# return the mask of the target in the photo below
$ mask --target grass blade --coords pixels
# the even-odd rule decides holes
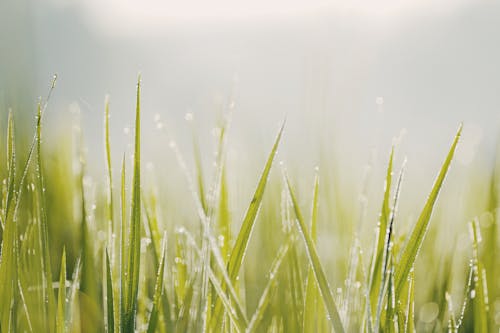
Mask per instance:
[[[380,293],[381,284],[384,273],[382,270],[382,266],[385,250],[387,230],[389,220],[390,210],[389,204],[392,178],[394,147],[391,151],[386,174],[384,195],[377,230],[377,235],[375,248],[372,259],[372,266],[369,287],[369,293],[371,308],[371,313],[376,313],[376,308],[378,297]]]
[[[60,274],[58,294],[57,314],[56,325],[56,333],[63,333],[66,331],[65,322],[66,298],[66,252],[64,248],[63,250],[61,262]]]
[[[125,311],[124,322],[122,328],[122,332],[132,332],[135,330],[136,320],[137,302],[139,278],[140,260],[140,245],[141,211],[140,153],[140,77],[139,75],[137,86],[137,98],[135,128],[135,143],[131,203],[131,211],[129,224],[128,257],[126,283]]]
[[[323,268],[312,239],[307,228],[301,212],[295,195],[287,176],[285,175],[288,191],[292,200],[292,204],[295,212],[298,229],[303,237],[309,262],[313,270],[316,281],[318,284],[319,290],[321,294],[331,322],[335,332],[339,333],[344,332],[344,330],[337,307],[336,305]]]
[[[108,187],[107,188],[107,211],[108,233],[108,243],[111,248],[112,256],[114,259],[114,255],[113,236],[114,207],[113,198],[113,177],[111,157],[110,137],[109,118],[110,120],[109,105],[109,98],[106,98],[105,103],[105,115],[104,119],[105,127],[105,155]]]
[[[42,117],[42,110],[40,102],[38,105],[36,132],[36,154],[37,158],[36,169],[36,174],[40,204],[40,224],[42,255],[41,259],[43,274],[43,288],[42,292],[44,301],[44,306],[47,318],[46,327],[47,331],[53,331],[54,325],[55,324],[53,312],[55,305],[54,295],[52,285],[52,276],[50,254],[48,234],[48,225],[46,209],[45,186],[42,165],[41,139]]]
[[[415,320],[414,312],[415,308],[415,287],[414,272],[412,271],[411,270],[409,278],[408,297],[405,326],[404,332],[407,333],[414,333],[415,331],[415,324],[414,326]]]
[[[429,225],[431,215],[439,193],[450,165],[454,155],[462,130],[462,125],[460,125],[447,156],[443,164],[429,196],[412,232],[404,248],[395,273],[395,279],[396,295],[400,294],[407,280],[410,271],[415,261],[422,244],[424,238]]]
[[[232,281],[236,281],[243,260],[258,211],[260,207],[271,168],[283,133],[285,122],[283,122],[267,160],[250,204],[247,210],[241,227],[231,253],[227,267],[227,271]],[[211,328],[215,330],[219,326],[222,315],[222,304],[217,300],[214,311],[214,322],[212,322]]]
[[[478,219],[476,218],[470,225],[473,247],[472,269],[473,271],[473,281],[474,289],[470,291],[470,296],[473,302],[474,322],[474,332],[484,333],[488,332],[488,299],[485,270],[484,265],[479,258],[479,243],[482,241],[480,232]]]
[[[306,283],[306,291],[303,314],[303,328],[304,332],[311,332],[321,330],[322,326],[324,324],[324,317],[326,318],[323,305],[318,298],[319,294],[315,280],[313,268],[309,266]],[[319,175],[316,173],[314,184],[312,205],[311,218],[311,238],[316,245],[317,239],[317,224],[319,201]]]
[[[115,317],[114,302],[113,285],[113,281],[110,262],[109,256],[107,248],[105,252],[106,278],[106,296],[107,322],[107,332],[111,333],[115,333]]]
[[[267,309],[272,296],[272,292],[277,282],[277,275],[282,264],[283,260],[286,256],[293,240],[289,238],[280,248],[277,255],[272,264],[268,274],[269,278],[267,283],[262,294],[257,307],[248,325],[247,332],[255,332],[264,316],[265,312]]]
[[[164,273],[166,248],[165,249],[166,239],[164,242],[160,263],[158,270],[155,286],[155,290],[153,300],[153,305],[149,319],[148,324],[147,333],[151,333],[155,332],[158,322],[158,318],[160,303],[162,298],[163,288]]]
[[[256,216],[260,206],[273,161],[276,154],[283,131],[285,123],[283,123],[277,136],[270,154],[269,155],[265,166],[250,204],[244,217],[242,225],[231,253],[228,265],[228,270],[230,277],[234,280],[237,276],[243,260],[254,224]]]

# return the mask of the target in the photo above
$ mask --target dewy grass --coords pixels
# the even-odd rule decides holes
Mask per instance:
[[[500,286],[498,282],[498,165],[494,168],[496,176],[488,180],[487,203],[472,195],[465,197],[478,216],[471,225],[471,241],[456,251],[450,251],[438,242],[431,244],[425,238],[436,239],[436,230],[445,230],[448,235],[464,241],[460,231],[471,217],[454,214],[452,223],[440,207],[438,199],[460,138],[460,126],[426,202],[412,202],[423,208],[412,230],[403,234],[409,216],[399,216],[396,209],[402,177],[394,181],[392,174],[398,160],[393,148],[388,163],[381,199],[367,198],[380,209],[378,232],[373,235],[371,227],[354,235],[338,225],[352,223],[360,214],[356,211],[334,214],[343,201],[326,196],[335,181],[326,176],[327,165],[316,171],[312,194],[302,190],[306,177],[292,178],[280,183],[271,172],[279,146],[287,142],[282,125],[272,145],[252,197],[242,217],[235,214],[236,193],[233,175],[248,177],[250,170],[233,171],[225,161],[228,142],[228,120],[222,123],[216,139],[215,165],[209,173],[204,163],[205,151],[195,141],[194,164],[195,177],[191,178],[179,148],[174,150],[188,181],[188,193],[169,187],[168,174],[165,186],[158,180],[151,189],[141,180],[141,87],[139,78],[137,86],[136,119],[132,166],[128,166],[129,155],[123,154],[122,164],[112,161],[108,100],[104,112],[104,183],[89,180],[84,167],[72,168],[63,162],[78,156],[78,163],[86,163],[78,145],[75,151],[62,152],[43,141],[43,117],[48,103],[39,103],[33,138],[30,147],[22,147],[14,132],[15,111],[6,116],[6,133],[2,133],[0,175],[2,182],[0,193],[0,328],[2,332],[204,332],[368,332],[427,332],[452,331],[498,332],[500,324]],[[194,200],[195,212],[182,211],[183,201]],[[302,214],[304,203],[312,205],[310,219]],[[113,165],[120,166],[120,175],[113,178]],[[69,169],[67,175],[54,170],[54,160],[58,169]],[[349,239],[356,241],[352,246],[340,246]],[[372,228],[378,216],[370,216]],[[339,260],[351,263],[339,268]],[[447,263],[442,270],[438,262]]]

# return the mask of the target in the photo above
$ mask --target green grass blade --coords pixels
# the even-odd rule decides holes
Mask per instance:
[[[263,318],[266,311],[271,300],[272,293],[277,283],[277,276],[282,263],[287,254],[292,242],[292,239],[288,239],[279,249],[276,257],[273,262],[269,271],[268,277],[268,281],[260,298],[256,309],[248,325],[247,332],[255,332]]]
[[[66,298],[66,251],[64,247],[62,255],[60,273],[59,285],[58,294],[57,315],[56,324],[56,333],[63,333],[66,331],[65,322]]]
[[[447,291],[445,295],[448,307],[448,313],[449,317],[448,324],[448,332],[451,333],[458,333],[458,328],[454,313],[452,299],[451,300],[451,296]]]
[[[107,321],[107,332],[111,333],[115,333],[115,314],[114,303],[113,284],[113,280],[109,256],[107,248],[105,252],[106,280],[106,297]]]
[[[121,188],[120,192],[121,204],[121,212],[120,249],[120,295],[119,299],[120,317],[120,328],[123,333],[123,326],[125,322],[125,309],[127,301],[126,299],[127,295],[126,291],[127,277],[127,257],[128,257],[126,237],[127,233],[126,201],[126,179],[125,154],[122,159],[121,176]]]
[[[7,140],[7,168],[8,172],[7,181],[7,193],[6,204],[3,221],[6,221],[8,216],[12,201],[13,201],[15,192],[16,162],[15,144],[14,131],[14,121],[12,111],[10,111],[8,117]]]
[[[462,125],[460,125],[447,156],[443,164],[429,196],[412,232],[404,248],[395,273],[395,279],[396,295],[400,294],[407,280],[410,271],[415,261],[423,241],[429,225],[431,215],[439,193],[450,165],[454,155],[462,130]]]
[[[318,323],[321,319],[317,317],[318,311],[318,292],[316,284],[314,280],[314,273],[311,267],[309,266],[306,283],[306,290],[303,314],[303,323],[302,323],[304,332],[312,332],[317,330],[316,328]],[[312,205],[311,218],[311,238],[316,245],[317,239],[317,222],[319,202],[318,203],[319,193],[319,175],[316,173],[314,184]]]
[[[274,158],[276,154],[283,131],[285,123],[283,123],[277,136],[270,154],[269,155],[265,166],[250,204],[245,215],[241,228],[239,232],[234,246],[232,250],[228,265],[228,271],[231,278],[235,280],[239,272],[248,244],[257,214],[261,204],[264,192]]]
[[[393,278],[394,273],[391,261],[392,259],[392,244],[394,224],[395,216],[398,204],[402,181],[404,173],[405,164],[404,163],[398,177],[396,189],[395,191],[392,209],[390,213],[386,234],[384,240],[381,269],[382,278],[381,278],[376,311],[376,322],[375,327],[378,329],[383,308],[383,304],[386,288],[387,277]],[[394,281],[391,281],[391,286],[394,287]],[[390,276],[388,269],[391,269]]]
[[[301,212],[295,195],[287,176],[285,174],[288,189],[292,202],[296,217],[297,226],[304,240],[309,262],[313,270],[316,281],[318,283],[318,287],[321,294],[331,322],[335,332],[339,333],[344,332],[344,330],[337,307],[327,280],[326,275],[322,266],[313,241],[306,226],[303,216]]]
[[[380,293],[382,278],[384,276],[384,272],[382,272],[382,266],[386,242],[387,228],[389,220],[390,210],[389,204],[392,178],[394,147],[391,151],[386,174],[384,195],[377,229],[377,233],[376,244],[372,259],[372,267],[369,288],[369,293],[371,308],[371,313],[375,313],[378,297]]]
[[[137,101],[135,127],[135,143],[131,203],[131,211],[129,225],[129,235],[128,248],[129,246],[127,269],[127,282],[125,310],[125,321],[122,328],[122,332],[134,332],[136,324],[136,315],[138,300],[137,301],[139,280],[140,260],[141,202],[140,161],[140,77],[139,75],[137,86]]]
[[[78,291],[81,279],[81,255],[77,260],[74,266],[75,267],[72,276],[71,286],[70,293],[68,296],[68,302],[67,302],[69,309],[68,308],[69,315],[66,316],[67,318],[66,326],[69,327],[70,324],[76,322],[74,316],[76,312],[74,309],[77,307],[75,306],[77,298]]]
[[[396,302],[396,298],[394,284],[394,267],[392,263],[392,259],[391,258],[389,263],[390,267],[387,273],[388,277],[387,290],[388,290],[387,295],[387,308],[385,318],[385,324],[383,332],[394,333],[398,332],[397,327],[398,320],[397,315]],[[391,254],[390,257],[392,258]]]
[[[105,103],[105,115],[104,119],[105,127],[105,155],[107,175],[107,181],[108,185],[107,190],[107,209],[108,231],[108,242],[112,250],[112,254],[114,253],[113,240],[112,234],[113,234],[114,209],[113,196],[113,177],[111,157],[110,135],[109,118],[110,120],[109,105],[109,98],[106,98]]]
[[[155,290],[153,298],[153,305],[149,319],[148,324],[147,333],[151,333],[155,332],[158,323],[159,311],[160,303],[162,299],[164,277],[165,263],[166,249],[165,245],[166,241],[165,239],[164,242],[160,263],[158,270],[157,275],[155,286]]]
[[[415,320],[414,312],[415,310],[415,287],[414,272],[412,271],[411,270],[409,278],[408,297],[406,313],[405,327],[404,332],[407,333],[414,333],[415,331],[415,324],[414,326]]]
[[[243,222],[232,250],[230,256],[227,266],[227,271],[232,281],[236,281],[240,269],[242,264],[257,214],[261,204],[264,192],[272,165],[283,133],[285,122],[283,122],[267,160],[250,204],[246,212]],[[213,320],[211,327],[215,330],[219,325],[222,318],[222,304],[217,299],[213,315]]]
[[[486,277],[484,266],[479,257],[479,243],[481,242],[481,238],[478,219],[477,218],[472,222],[470,224],[473,247],[473,256],[472,260],[473,280],[474,289],[469,293],[473,303],[474,323],[474,332],[484,333],[488,332],[488,299]]]
[[[47,317],[46,329],[53,332],[55,323],[53,311],[55,307],[54,293],[52,286],[52,277],[48,231],[48,222],[46,212],[46,207],[45,188],[44,177],[42,167],[41,135],[42,125],[42,109],[40,103],[38,105],[36,132],[36,153],[37,158],[36,169],[36,174],[40,205],[40,222],[41,240],[42,254],[41,258],[43,273],[43,288],[42,292],[44,301],[44,306]]]
[[[238,302],[232,302],[225,294],[219,281],[211,269],[209,269],[207,273],[211,283],[213,286],[227,313],[238,330],[240,332],[244,332],[248,325],[248,321],[241,306]],[[234,294],[230,294],[233,296],[234,300]]]

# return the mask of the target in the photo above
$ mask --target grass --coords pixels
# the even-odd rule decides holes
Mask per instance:
[[[274,141],[269,141],[270,151],[257,179],[252,180],[256,185],[252,198],[243,198],[247,203],[243,217],[235,216],[231,208],[233,185],[229,182],[226,158],[230,113],[220,124],[212,179],[206,177],[201,150],[194,132],[194,178],[178,147],[173,147],[191,195],[158,196],[157,188],[146,186],[141,179],[141,87],[140,77],[137,84],[134,145],[131,167],[124,153],[119,177],[114,175],[109,118],[111,111],[107,100],[104,109],[104,183],[94,182],[89,190],[81,137],[77,148],[66,153],[56,152],[43,145],[43,120],[48,101],[39,102],[32,144],[18,149],[13,113],[8,114],[0,175],[3,179],[0,204],[1,234],[0,279],[0,327],[3,332],[247,332],[412,332],[461,331],[498,332],[500,321],[500,296],[497,223],[498,193],[497,177],[492,177],[486,209],[478,202],[478,217],[470,221],[470,240],[461,243],[462,251],[451,251],[426,239],[436,240],[439,230],[450,226],[443,214],[433,214],[440,204],[439,195],[444,187],[462,131],[462,125],[458,129],[425,202],[415,202],[415,207],[422,207],[414,226],[404,233],[407,217],[398,215],[398,203],[403,182],[404,164],[397,178],[392,179],[396,163],[395,147],[391,150],[384,184],[380,184],[381,203],[378,223],[362,234],[349,232],[328,222],[335,216],[324,190],[333,185],[316,169],[311,192],[301,190],[299,179],[290,178],[283,164],[281,180],[273,174],[277,152],[286,137],[283,122]],[[63,178],[46,164],[55,154],[64,169],[64,160],[77,156],[78,165]],[[333,246],[334,257],[342,259],[347,270],[336,266],[325,244],[352,240],[350,247]],[[166,204],[183,206],[185,200],[193,203],[194,211],[185,214],[176,210],[163,215]],[[465,216],[452,223],[467,223]],[[192,222],[184,223],[185,216],[191,216]],[[353,221],[360,212],[350,212]],[[480,223],[486,213],[489,223]],[[451,230],[448,237],[460,237]],[[481,228],[487,236],[482,243]],[[440,267],[436,258],[447,264]]]

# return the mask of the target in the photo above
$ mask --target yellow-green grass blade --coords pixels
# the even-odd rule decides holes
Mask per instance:
[[[66,301],[66,251],[64,247],[63,250],[61,263],[59,283],[58,296],[57,310],[56,329],[56,333],[64,333],[66,330],[65,323]]]
[[[54,330],[55,320],[54,311],[55,305],[54,294],[52,286],[52,277],[48,231],[48,223],[46,211],[45,185],[43,171],[41,144],[42,122],[42,110],[40,102],[37,108],[36,143],[36,153],[37,159],[36,168],[36,173],[38,192],[40,203],[39,207],[40,211],[41,249],[42,253],[41,260],[43,272],[43,288],[42,292],[44,301],[44,305],[43,307],[47,317],[46,328],[49,332]]]
[[[206,198],[205,181],[204,183],[203,168],[202,163],[201,154],[197,138],[193,128],[193,148],[194,158],[196,173],[196,179],[198,190],[199,200],[206,215],[209,209]]]
[[[156,270],[158,270],[161,262],[162,253],[161,244],[161,239],[159,235],[157,214],[156,209],[156,198],[154,194],[151,194],[151,200],[152,202],[149,209],[146,204],[146,200],[143,200],[144,207],[147,223],[147,227],[149,230],[153,251],[154,266]],[[169,300],[167,296],[166,289],[161,294],[161,301],[159,305],[161,311],[162,311],[166,326],[167,332],[173,330],[173,325],[172,321],[170,304]],[[166,243],[166,235],[164,235],[164,239]],[[142,198],[145,198],[144,193]],[[165,246],[165,252],[166,250],[166,244]],[[163,286],[164,290],[166,288]]]
[[[277,276],[283,260],[286,256],[291,245],[293,241],[290,237],[279,249],[276,257],[273,262],[269,271],[268,277],[268,281],[260,298],[256,309],[248,325],[247,332],[255,332],[263,318],[271,300],[273,292],[277,283]]]
[[[314,273],[311,267],[309,266],[306,283],[306,290],[303,314],[303,323],[302,323],[304,332],[311,332],[316,331],[320,321],[322,320],[321,316],[318,316],[318,312],[322,312],[323,308],[323,304],[318,304],[318,291],[316,283],[314,280]],[[316,245],[317,239],[317,224],[319,201],[319,175],[316,173],[314,184],[312,205],[311,214],[311,238]]]
[[[447,303],[449,319],[448,320],[448,332],[451,333],[458,333],[458,328],[457,323],[455,317],[451,296],[447,291],[445,295]]]
[[[81,279],[81,256],[79,256],[76,261],[74,266],[74,270],[72,276],[70,292],[68,296],[68,300],[67,304],[69,308],[68,307],[67,323],[68,329],[70,324],[74,325],[77,321],[75,317],[77,306],[76,308],[76,303],[79,286]]]
[[[14,131],[14,121],[12,111],[10,111],[8,116],[7,139],[7,168],[8,172],[7,181],[7,191],[6,195],[4,215],[2,225],[7,219],[15,193],[16,164],[15,142]],[[0,226],[3,232],[4,225]]]
[[[7,190],[5,202],[4,213],[2,220],[1,246],[0,269],[0,297],[6,301],[0,303],[0,324],[7,328],[11,320],[11,312],[10,305],[12,303],[6,300],[12,300],[16,297],[14,287],[16,287],[18,282],[17,269],[17,243],[18,235],[17,224],[14,218],[13,210],[9,207],[19,198],[15,198],[15,156],[14,133],[14,126],[12,112],[9,112],[7,135],[7,166],[8,170],[7,183]]]
[[[105,251],[106,287],[106,302],[107,316],[106,327],[108,333],[115,333],[115,314],[113,286],[113,280],[111,268],[109,255],[107,249]]]
[[[232,281],[236,281],[240,269],[242,264],[259,208],[261,204],[264,192],[272,165],[283,133],[285,122],[283,122],[267,160],[263,171],[259,180],[258,184],[246,213],[241,227],[230,255],[229,261],[227,265],[227,271]],[[217,300],[216,303],[213,314],[211,328],[215,330],[220,324],[222,317],[222,304]]]
[[[384,194],[381,210],[378,223],[375,247],[372,259],[372,265],[369,286],[369,293],[371,308],[371,313],[375,313],[378,299],[380,293],[382,278],[384,275],[382,268],[383,259],[385,251],[387,230],[389,220],[390,210],[389,203],[392,180],[394,148],[392,148],[389,160],[386,174]]]
[[[153,304],[151,312],[148,323],[147,333],[154,333],[158,324],[159,312],[160,303],[162,299],[165,264],[166,249],[165,244],[166,240],[164,240],[164,244],[163,246],[161,258],[157,274],[153,299]]]
[[[134,158],[132,187],[131,200],[131,209],[128,233],[129,238],[128,243],[129,250],[128,257],[126,283],[125,311],[124,322],[122,328],[122,332],[134,332],[136,324],[136,316],[138,300],[137,301],[140,267],[140,243],[141,221],[141,196],[140,165],[140,83],[140,77],[139,75],[137,86],[137,96],[135,128],[135,141]]]
[[[192,303],[193,298],[193,294],[194,282],[196,279],[196,273],[195,276],[186,283],[186,287],[183,299],[181,300],[180,305],[179,313],[177,318],[175,332],[180,333],[187,332],[190,316],[190,311]]]
[[[248,321],[246,318],[241,306],[238,301],[233,303],[225,294],[219,281],[211,269],[209,269],[207,273],[211,283],[215,290],[224,307],[232,322],[235,326],[239,332],[245,332],[248,325]],[[235,303],[238,306],[234,306]],[[230,295],[234,296],[233,294]]]
[[[280,129],[268,158],[254,194],[245,215],[241,228],[239,232],[234,246],[232,250],[228,265],[228,269],[229,275],[233,281],[236,279],[244,257],[257,214],[261,204],[264,192],[272,165],[281,139],[285,123],[283,123]]]
[[[387,306],[385,318],[385,324],[382,332],[395,333],[399,330],[397,330],[398,317],[397,319],[396,298],[394,284],[394,267],[392,263],[392,254],[391,252],[389,263],[390,267],[387,273],[388,277],[387,286]]]
[[[294,192],[287,176],[285,174],[288,189],[292,202],[296,218],[297,226],[303,238],[310,266],[312,267],[317,284],[327,310],[329,318],[334,329],[338,333],[344,332],[344,330],[338,310],[334,300],[332,292],[327,280],[326,275],[322,266],[313,241],[309,233]]]
[[[396,295],[399,295],[407,281],[408,276],[410,271],[413,266],[423,241],[428,228],[432,212],[452,160],[462,131],[462,125],[460,125],[447,156],[442,166],[429,196],[404,248],[400,259],[396,269],[395,280]]]
[[[120,295],[119,300],[120,322],[120,328],[123,333],[123,327],[125,320],[125,315],[126,299],[127,295],[126,291],[127,275],[127,243],[126,239],[127,231],[126,204],[126,179],[125,154],[122,159],[121,176],[121,188],[120,192],[121,206],[121,212],[120,249]]]
[[[415,284],[414,273],[415,272],[411,271],[409,276],[408,297],[407,305],[406,310],[406,317],[404,329],[405,333],[415,333],[415,324],[414,326],[415,320]]]
[[[404,173],[404,168],[405,166],[404,163],[399,174],[393,202],[392,209],[390,213],[386,234],[384,240],[384,244],[382,257],[381,272],[383,274],[380,283],[380,288],[378,296],[377,306],[376,311],[376,320],[375,327],[378,328],[383,308],[383,304],[386,288],[385,290],[388,274],[388,269],[391,268],[390,277],[393,278],[394,272],[391,261],[392,259],[392,243],[394,224],[395,216],[397,208],[399,196],[401,190],[401,186]],[[394,286],[394,281],[392,281],[392,286]]]
[[[220,275],[223,278],[222,283],[214,272],[211,267],[208,267],[207,272],[207,276],[212,284],[217,295],[217,296],[221,298],[221,303],[224,308],[235,325],[240,331],[245,330],[248,325],[248,321],[245,312],[236,292],[236,290],[225,268],[224,263],[219,253],[214,251],[213,253],[214,261],[214,265],[219,271]],[[194,239],[189,232],[185,231],[184,233],[192,246],[201,259],[202,251],[198,248]],[[226,287],[228,294],[227,296],[223,288],[223,282]],[[213,247],[211,243],[211,248],[213,251]]]
[[[473,222],[470,223],[473,251],[472,265],[473,275],[473,281],[474,289],[471,291],[470,296],[472,300],[474,319],[474,332],[483,333],[488,332],[488,299],[486,277],[484,266],[479,257],[479,244],[481,241],[481,236],[477,217]]]
[[[222,237],[221,253],[224,260],[226,264],[229,259],[229,255],[231,250],[231,216],[229,206],[229,197],[228,190],[227,177],[225,169],[225,166],[222,166],[222,170],[220,190],[219,204],[219,208],[218,210],[219,214],[218,221],[218,231]]]
[[[105,130],[104,136],[105,138],[105,154],[107,177],[107,195],[106,199],[107,207],[107,213],[108,235],[108,245],[112,252],[112,258],[114,251],[113,241],[114,213],[113,190],[113,180],[112,163],[111,156],[110,133],[110,126],[109,121],[110,117],[109,104],[109,98],[106,98],[105,103],[105,114],[104,118]]]
[[[291,307],[294,313],[289,317],[292,317],[294,324],[299,331],[303,331],[302,323],[303,321],[304,295],[302,283],[303,283],[302,274],[300,270],[300,266],[296,249],[293,245],[288,252],[288,272],[290,284],[290,291],[292,302]]]

